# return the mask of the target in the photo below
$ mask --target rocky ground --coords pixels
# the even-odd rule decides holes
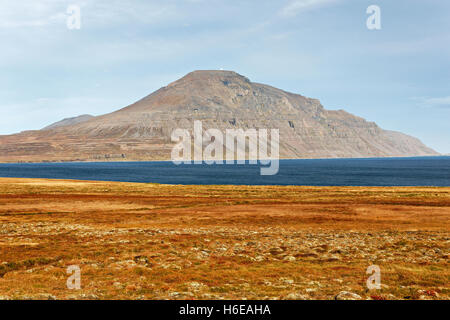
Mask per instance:
[[[449,299],[450,188],[348,188],[200,186],[166,186],[151,184],[57,181],[22,179],[0,179],[0,299],[314,299]],[[70,290],[67,286],[67,266],[78,265],[81,271],[81,290]],[[380,266],[381,273],[381,288],[368,290],[366,269],[372,265]]]

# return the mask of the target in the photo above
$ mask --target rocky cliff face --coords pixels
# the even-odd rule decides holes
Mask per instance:
[[[55,126],[38,131],[29,131],[14,135],[0,137],[0,161],[48,161],[71,160],[140,160],[169,159],[173,144],[170,140],[171,132],[177,128],[192,129],[194,120],[203,120],[203,131],[212,128],[224,129],[274,128],[280,130],[280,158],[379,157],[438,155],[435,151],[422,144],[418,139],[396,132],[383,130],[375,124],[341,110],[337,111],[325,110],[318,100],[287,92],[265,85],[251,82],[246,78],[234,72],[226,71],[195,71],[127,107],[115,112],[76,123],[71,123]]]

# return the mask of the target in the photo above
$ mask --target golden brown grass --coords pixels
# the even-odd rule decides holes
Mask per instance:
[[[449,268],[450,188],[303,187],[231,186],[170,186],[166,185],[0,178],[0,297],[18,299],[34,299],[54,296],[59,299],[306,299],[330,299],[341,291],[352,291],[363,298],[382,299],[449,299]],[[366,289],[366,268],[374,263],[381,268],[382,290]],[[68,290],[66,268],[70,265],[80,265],[82,274],[82,290]]]

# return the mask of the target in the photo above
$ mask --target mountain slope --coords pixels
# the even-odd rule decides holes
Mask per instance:
[[[54,123],[42,129],[43,130],[49,130],[54,129],[58,127],[60,127],[72,125],[84,122],[89,120],[93,118],[95,116],[89,115],[80,115],[80,116],[68,118],[66,118],[60,121]]]
[[[173,144],[170,140],[171,132],[177,128],[193,129],[193,120],[203,120],[203,129],[216,128],[224,131],[228,128],[275,128],[280,130],[280,157],[287,158],[374,157],[415,156],[438,155],[435,151],[422,144],[418,139],[396,132],[383,130],[375,124],[341,110],[337,111],[325,110],[318,100],[283,91],[267,85],[250,82],[247,78],[230,71],[195,71],[182,78],[158,90],[137,102],[118,111],[74,124],[38,131],[29,131],[14,135],[0,137],[0,161],[36,161],[122,159],[135,160],[170,159],[170,154]]]

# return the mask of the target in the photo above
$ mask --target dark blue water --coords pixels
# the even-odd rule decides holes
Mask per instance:
[[[298,185],[321,186],[450,186],[450,157],[422,157],[412,158],[339,159],[293,160],[280,160],[279,174],[272,176],[260,176],[260,165],[183,165],[177,166],[170,162],[127,162],[85,163],[52,163],[30,164],[0,164],[0,177],[42,178],[61,179],[94,180],[155,183],[170,184],[207,184],[266,185]]]

